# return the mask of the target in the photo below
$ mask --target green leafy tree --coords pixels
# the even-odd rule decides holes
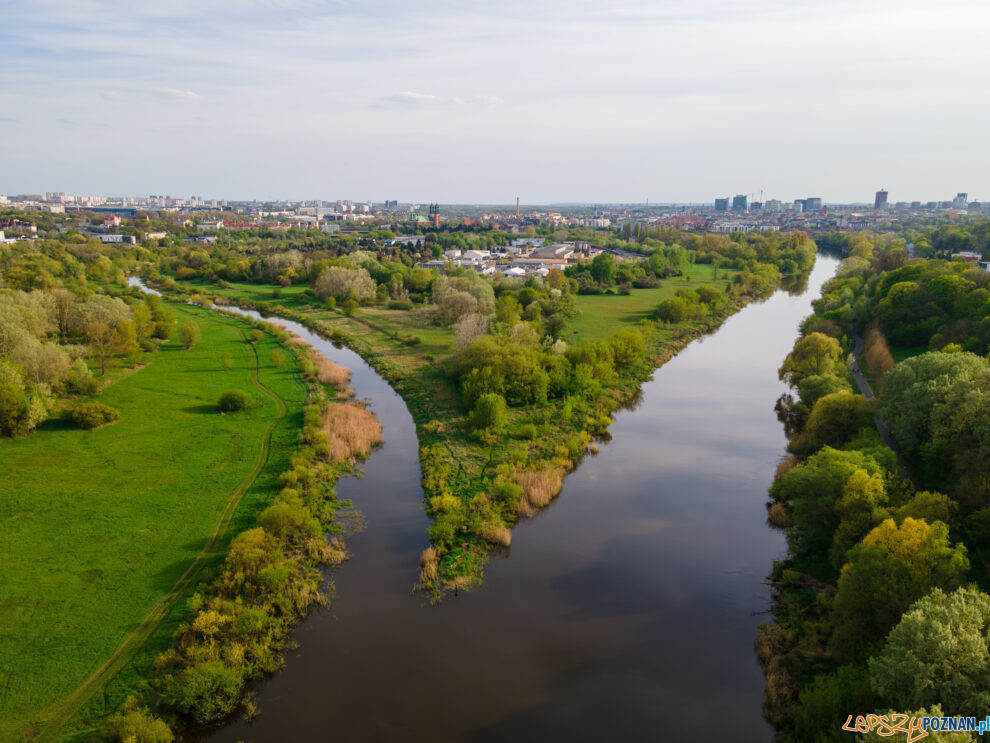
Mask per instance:
[[[589,271],[597,283],[604,286],[608,286],[615,283],[617,272],[617,268],[615,260],[611,254],[602,252],[591,261]]]
[[[253,400],[250,395],[242,390],[236,389],[225,391],[220,397],[218,403],[220,410],[224,412],[231,412],[247,408],[253,404]]]
[[[857,545],[849,551],[849,561],[843,567],[835,602],[835,631],[831,643],[833,650],[839,657],[847,659],[864,658],[883,638],[910,605],[936,587],[954,588],[969,568],[965,546],[950,544],[948,536],[948,527],[940,521],[930,525],[924,521],[908,518],[898,526],[893,519],[888,519],[875,528]]]
[[[990,596],[975,588],[961,588],[947,595],[937,587],[933,592],[916,602],[891,631],[880,654],[869,662],[873,686],[885,703],[900,709],[939,704],[948,715],[968,715],[990,707]]]
[[[849,391],[843,390],[823,396],[815,403],[804,429],[810,447],[816,450],[826,445],[840,447],[852,440],[862,428],[873,424],[873,411],[868,401],[860,395],[856,395]]]
[[[477,429],[486,429],[494,431],[502,430],[507,422],[507,405],[504,397],[495,393],[487,393],[479,396],[475,404],[471,415],[472,425]]]
[[[798,341],[780,369],[779,374],[781,379],[792,385],[798,385],[802,379],[814,375],[827,375],[836,373],[836,367],[842,355],[842,348],[836,339],[819,332],[813,332]]]

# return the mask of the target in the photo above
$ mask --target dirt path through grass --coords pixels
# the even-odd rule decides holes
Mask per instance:
[[[218,541],[224,534],[243,496],[258,476],[268,459],[272,434],[277,423],[285,416],[287,409],[284,400],[261,382],[259,374],[260,363],[257,347],[251,344],[256,363],[251,372],[252,383],[277,405],[277,414],[264,430],[255,464],[231,495],[214,530],[201,551],[172,587],[158,602],[131,633],[127,635],[117,649],[79,688],[63,701],[49,709],[41,718],[44,727],[36,739],[43,742],[55,740],[58,733],[85,705],[97,693],[121,670],[127,665],[188,588],[195,584],[207,560],[211,557]],[[237,329],[246,343],[248,339],[243,330]]]

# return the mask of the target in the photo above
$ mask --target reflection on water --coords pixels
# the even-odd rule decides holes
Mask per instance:
[[[805,293],[797,297],[783,290],[729,319],[716,334],[687,348],[646,383],[635,409],[617,412],[609,443],[567,477],[562,494],[549,509],[514,529],[511,556],[492,559],[482,588],[433,607],[409,590],[416,580],[418,556],[427,543],[414,424],[400,398],[353,351],[339,349],[292,322],[284,323],[329,357],[354,370],[352,385],[360,398],[369,399],[384,428],[384,445],[366,461],[364,479],[342,479],[337,490],[366,515],[367,528],[348,542],[354,558],[333,573],[336,589],[333,606],[302,623],[294,636],[299,648],[287,656],[285,669],[256,687],[261,715],[252,723],[236,721],[212,735],[215,741],[490,741],[711,740],[770,741],[772,732],[760,717],[763,680],[753,649],[755,630],[770,602],[762,578],[785,547],[781,535],[765,526],[766,491],[786,441],[773,407],[784,388],[775,375],[813,298],[835,267],[835,260],[820,257]]]

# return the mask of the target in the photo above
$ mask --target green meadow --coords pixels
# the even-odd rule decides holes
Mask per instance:
[[[192,306],[168,305],[181,323],[195,319],[202,331],[202,339],[188,351],[174,338],[145,358],[146,364],[107,387],[97,399],[119,410],[120,422],[90,432],[77,429],[64,417],[52,419],[28,436],[0,442],[0,740],[65,737],[71,728],[85,736],[85,725],[78,722],[59,733],[54,730],[81,713],[115,707],[166,645],[183,613],[183,601],[204,571],[216,566],[231,537],[251,524],[273,494],[278,474],[287,467],[301,428],[301,409],[306,393],[294,355],[287,354],[282,368],[272,366],[269,355],[279,345],[268,335],[255,346],[247,342],[249,324]],[[234,387],[249,392],[256,404],[247,410],[221,416],[216,403],[221,393]]]

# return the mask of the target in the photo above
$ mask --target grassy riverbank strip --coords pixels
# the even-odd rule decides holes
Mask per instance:
[[[350,372],[323,358],[299,339],[270,323],[256,322],[252,335],[270,334],[283,346],[279,363],[293,357],[308,388],[299,443],[286,470],[278,477],[278,494],[258,516],[255,526],[235,536],[217,575],[202,582],[187,602],[188,614],[175,633],[170,647],[155,658],[155,675],[141,699],[132,699],[108,724],[113,733],[124,740],[135,731],[164,730],[163,714],[178,726],[217,724],[242,706],[248,717],[256,712],[251,699],[244,699],[248,682],[280,667],[281,653],[296,622],[314,607],[328,604],[328,584],[320,567],[345,560],[344,526],[336,514],[352,505],[336,498],[334,486],[339,477],[346,474],[381,441],[381,427],[364,405],[349,400],[352,392],[347,386]],[[156,707],[154,714],[141,701]]]
[[[287,464],[299,432],[304,391],[294,361],[276,369],[267,359],[278,344],[268,335],[253,346],[245,342],[242,322],[190,306],[169,305],[183,322],[196,321],[204,337],[190,350],[175,341],[166,342],[137,369],[103,390],[99,399],[119,411],[119,422],[91,431],[80,430],[61,418],[53,418],[33,434],[0,442],[0,454],[4,461],[2,563],[6,566],[3,587],[3,712],[0,739],[54,735],[80,709],[88,718],[116,705],[150,668],[154,655],[166,647],[177,622],[176,610],[199,574],[218,565],[231,534],[247,527],[267,503],[279,472]],[[235,415],[219,416],[215,399],[230,387],[254,391],[252,407]],[[256,379],[275,395],[269,396],[253,383]]]

